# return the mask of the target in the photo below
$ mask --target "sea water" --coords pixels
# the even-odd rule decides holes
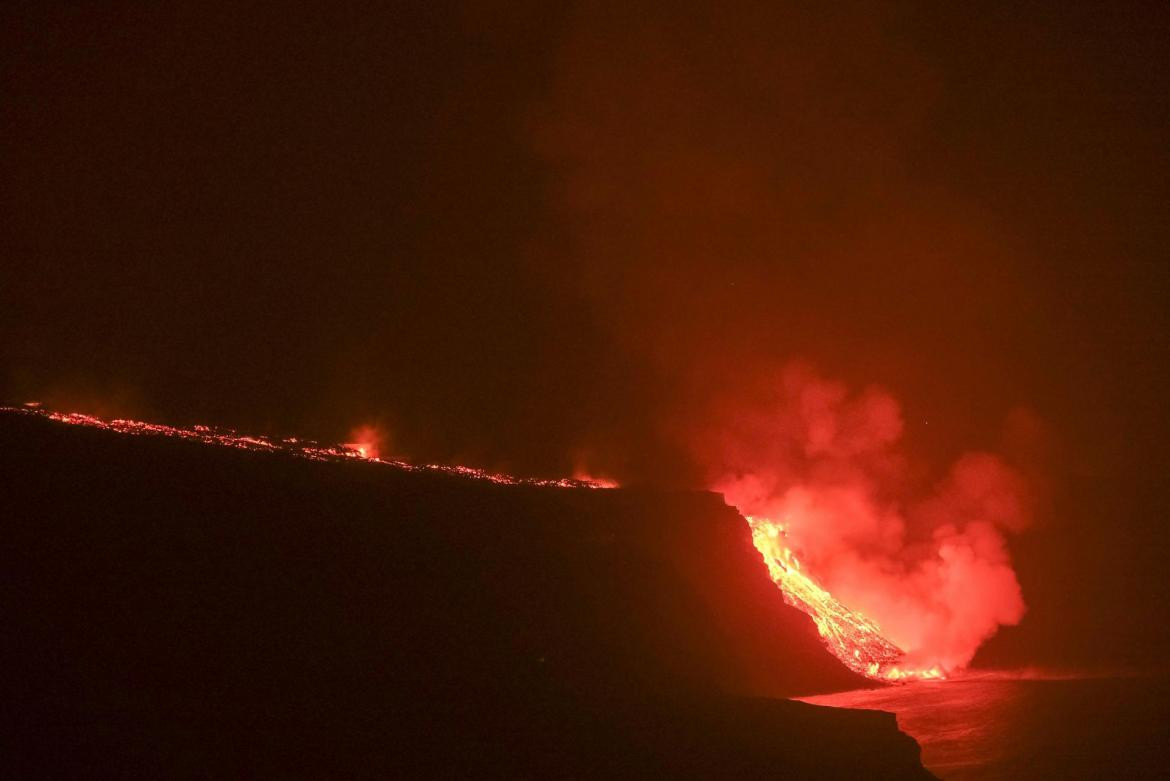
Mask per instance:
[[[919,741],[925,766],[944,781],[978,779],[1170,779],[1170,676],[1077,677],[992,673],[939,682],[924,682],[801,698],[811,704],[890,711],[896,715],[900,729]]]

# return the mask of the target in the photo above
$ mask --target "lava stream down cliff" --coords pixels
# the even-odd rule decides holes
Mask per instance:
[[[746,519],[752,531],[753,543],[763,557],[771,577],[779,588],[786,603],[803,611],[812,618],[825,645],[846,667],[859,674],[872,679],[893,682],[920,679],[945,679],[946,673],[937,666],[921,669],[903,666],[904,651],[884,636],[877,624],[863,615],[846,607],[801,570],[799,559],[786,544],[783,524],[768,519],[746,515]]]
[[[884,636],[875,622],[843,605],[802,569],[798,558],[785,543],[784,524],[766,518],[745,515],[753,540],[785,602],[811,617],[824,644],[847,668],[865,677],[887,683],[920,679],[945,679],[946,673],[938,667],[918,669],[904,665],[905,652]],[[168,437],[239,449],[282,453],[318,461],[360,460],[414,472],[436,472],[505,485],[526,485],[543,487],[600,489],[618,487],[613,481],[586,478],[545,479],[520,477],[459,465],[416,464],[372,455],[361,445],[325,445],[295,438],[273,439],[263,436],[249,436],[227,429],[199,425],[185,428],[125,419],[105,419],[82,413],[60,413],[41,409],[39,404],[31,403],[22,408],[0,408],[0,411],[38,415],[60,423],[97,428],[121,434]]]

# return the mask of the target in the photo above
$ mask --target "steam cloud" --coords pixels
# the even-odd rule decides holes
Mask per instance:
[[[973,355],[956,349],[955,338],[992,313],[1010,320],[1025,309],[1012,275],[1021,251],[987,215],[933,176],[921,139],[929,138],[945,101],[944,78],[913,44],[907,20],[883,4],[861,2],[847,12],[767,4],[730,12],[718,5],[681,14],[673,5],[637,9],[584,3],[573,15],[544,99],[532,111],[533,144],[546,165],[555,229],[533,247],[534,258],[570,259],[568,276],[549,274],[552,282],[582,296],[617,350],[634,357],[645,421],[621,421],[616,432],[593,432],[600,469],[625,481],[698,483],[720,491],[742,511],[787,522],[789,542],[810,572],[841,601],[873,618],[921,666],[961,667],[999,626],[1017,623],[1026,611],[1004,536],[1028,525],[1029,503],[1024,479],[994,454],[969,452],[940,470],[907,458],[900,403],[876,388],[855,392],[790,359],[807,355],[854,380],[875,377],[931,400],[938,419],[929,434],[951,449],[1017,404],[1010,388],[996,388],[996,350]]]
[[[850,394],[844,384],[825,379],[807,366],[792,363],[775,377],[767,394],[749,403],[738,397],[711,418],[711,427],[694,435],[696,458],[706,460],[710,485],[744,512],[784,522],[790,545],[807,569],[840,600],[877,621],[889,638],[905,650],[913,663],[954,669],[968,664],[980,644],[1001,626],[1017,624],[1026,609],[1005,543],[1005,533],[1021,531],[1029,522],[1027,489],[1023,478],[992,453],[967,453],[958,459],[943,478],[923,491],[916,490],[911,463],[899,448],[903,427],[900,404],[879,388]]]

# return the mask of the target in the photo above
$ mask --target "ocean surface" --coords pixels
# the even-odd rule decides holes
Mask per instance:
[[[1052,677],[988,673],[942,682],[925,682],[801,698],[803,702],[836,707],[872,709],[894,712],[901,729],[919,742],[925,767],[944,780],[964,779],[1170,779],[1170,676]]]

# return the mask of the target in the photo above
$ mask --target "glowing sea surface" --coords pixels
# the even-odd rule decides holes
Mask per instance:
[[[1025,678],[989,675],[942,682],[917,682],[904,685],[801,698],[804,702],[835,707],[883,710],[895,713],[900,728],[919,742],[925,767],[944,780],[956,779],[1170,779],[1170,677]]]

